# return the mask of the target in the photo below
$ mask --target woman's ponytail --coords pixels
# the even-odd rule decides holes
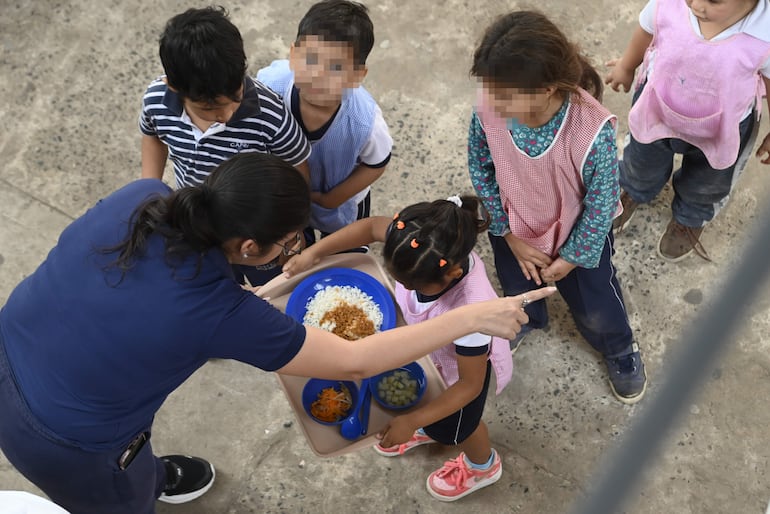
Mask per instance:
[[[138,206],[132,214],[128,236],[118,245],[103,249],[103,253],[118,253],[117,258],[108,267],[115,267],[124,274],[132,268],[136,259],[143,254],[150,237],[154,234],[164,237],[166,261],[172,266],[189,255],[196,255],[200,267],[204,253],[213,248],[219,248],[230,239],[252,239],[260,246],[270,246],[292,231],[300,230],[306,226],[310,213],[309,188],[303,177],[294,167],[274,155],[254,153],[238,154],[221,164],[206,179],[202,185],[184,187],[165,196],[153,195]]]
[[[213,228],[211,220],[214,207],[215,195],[207,184],[199,186],[185,187],[174,192],[168,199],[168,212],[167,221],[169,225],[178,229],[179,234],[185,245],[196,252],[202,252],[223,242],[219,239]]]

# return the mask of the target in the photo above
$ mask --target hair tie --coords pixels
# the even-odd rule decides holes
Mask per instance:
[[[453,195],[449,197],[446,200],[454,204],[458,207],[462,208],[463,203],[461,199],[458,195]]]
[[[412,239],[410,243],[410,246],[414,249],[418,248],[419,246],[419,244],[416,239]]]
[[[400,221],[397,221],[395,225],[398,230],[404,229],[405,227],[405,226],[404,222],[399,220]]]
[[[439,267],[444,267],[447,263],[447,261],[446,260],[442,258],[439,262]]]

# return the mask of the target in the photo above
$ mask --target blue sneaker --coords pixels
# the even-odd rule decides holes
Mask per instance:
[[[624,355],[605,359],[609,375],[609,380],[613,393],[617,399],[626,404],[633,404],[641,400],[646,390],[647,380],[645,369],[638,346],[635,342],[632,346],[632,352]]]

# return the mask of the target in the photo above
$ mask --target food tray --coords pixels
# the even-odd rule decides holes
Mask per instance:
[[[417,360],[425,371],[427,382],[426,392],[420,402],[410,410],[395,412],[384,409],[371,398],[370,420],[367,435],[354,441],[347,440],[340,435],[338,426],[321,425],[310,418],[303,408],[301,396],[307,378],[276,374],[280,386],[284,392],[312,451],[320,457],[331,457],[370,447],[378,442],[375,435],[387,426],[388,421],[399,414],[403,414],[424,405],[440,395],[446,387],[437,369],[429,357],[425,356]],[[374,257],[368,254],[354,253],[336,254],[325,258],[312,269],[287,279],[283,276],[276,277],[261,288],[260,296],[267,298],[269,302],[280,310],[284,311],[289,297],[295,286],[308,276],[320,270],[331,267],[348,267],[367,273],[385,285],[392,296],[393,287],[385,272]],[[400,310],[396,304],[397,327],[405,324]],[[360,380],[355,383],[360,386]]]

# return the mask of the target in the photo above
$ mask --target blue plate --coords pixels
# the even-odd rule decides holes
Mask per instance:
[[[396,324],[396,312],[393,300],[388,290],[377,279],[366,273],[348,268],[328,268],[319,271],[301,281],[294,289],[288,300],[285,311],[287,315],[302,323],[306,312],[306,305],[318,292],[330,286],[353,286],[368,294],[379,307],[384,317],[380,331],[394,328]]]

